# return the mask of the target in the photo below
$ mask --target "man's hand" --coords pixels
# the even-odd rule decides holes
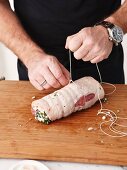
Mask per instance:
[[[35,43],[32,40],[27,33],[26,33],[17,17],[13,11],[12,11],[8,0],[0,0],[0,41],[2,42],[18,56],[28,69],[28,74],[30,81],[33,85],[33,86],[39,90],[47,89],[51,87],[58,88],[65,85],[69,82],[69,73],[61,63],[53,56],[52,56],[45,54],[43,50]],[[46,80],[47,83],[42,87],[41,84]]]
[[[67,70],[54,56],[48,55],[44,53],[38,53],[38,55],[33,57],[34,58],[30,57],[32,58],[27,62],[28,74],[30,81],[34,87],[38,89],[38,90],[42,90],[52,88],[50,87],[58,88],[62,86],[66,86],[69,81],[69,72]],[[41,85],[44,80],[46,80],[46,84],[42,87]]]
[[[82,59],[84,61],[89,61],[92,63],[97,63],[103,60],[108,58],[112,50],[113,44],[114,43],[110,41],[109,38],[107,30],[102,26],[97,26],[93,27],[88,27],[83,29],[79,32],[78,33],[68,37],[66,41],[65,49],[70,49],[73,53],[74,51],[74,57],[78,60]]]

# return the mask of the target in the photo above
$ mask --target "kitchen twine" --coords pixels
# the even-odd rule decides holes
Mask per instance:
[[[118,117],[116,113],[114,111],[107,109],[104,108],[101,100],[99,94],[99,88],[97,87],[98,100],[99,100],[100,105],[100,109],[98,111],[97,115],[104,115],[105,117],[105,121],[104,119],[100,124],[100,129],[102,132],[103,133],[108,136],[116,138],[114,137],[123,137],[127,136],[127,132],[122,132],[124,131],[118,130],[116,129],[115,126],[125,128],[127,128],[127,126],[125,125],[123,125],[116,122],[119,120],[127,120],[127,118]],[[104,82],[102,81],[102,77],[97,63],[96,62],[96,67],[99,75],[100,83],[101,84],[105,84],[110,86],[114,88],[112,92],[104,94],[107,96],[108,96],[112,94],[116,91],[116,86],[110,83]],[[83,89],[79,88],[81,87],[77,85],[72,79],[72,63],[71,59],[72,59],[71,55],[71,51],[69,49],[69,53],[70,69],[70,82],[68,83],[74,83],[77,87],[78,88],[83,92]],[[110,123],[109,127],[108,125],[109,132],[106,132],[104,128],[103,129],[103,125],[107,124]],[[113,132],[115,135],[110,134],[110,132]],[[108,120],[106,120],[107,119],[108,117]]]

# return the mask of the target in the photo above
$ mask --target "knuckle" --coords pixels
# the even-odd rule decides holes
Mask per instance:
[[[51,56],[51,58],[50,56],[47,62],[47,66],[49,67],[52,67],[56,65],[58,62],[56,58]]]
[[[73,45],[69,45],[69,49],[73,52],[75,52],[75,47],[74,49]]]
[[[69,44],[69,49],[73,52],[75,52],[78,48],[79,45],[77,44],[80,44],[80,40],[77,40],[77,43],[75,43],[75,40],[71,40],[71,42]]]
[[[104,50],[103,55],[108,56],[108,54],[106,50],[105,52]]]
[[[71,40],[72,36],[68,36],[67,38],[67,42]]]
[[[101,48],[99,44],[96,44],[95,47],[95,52],[97,52],[101,51]]]
[[[87,35],[86,37],[87,33],[86,30],[82,29],[84,30],[81,30],[78,34],[79,38],[82,40],[86,39]]]
[[[51,80],[51,83],[49,83],[53,86],[57,85],[57,80]]]
[[[57,72],[56,75],[56,77],[58,80],[61,79],[62,75],[63,76],[62,72]]]
[[[92,63],[95,63],[95,61],[93,60],[89,61]]]
[[[74,57],[78,60],[82,59],[81,58],[81,52],[76,53],[75,51],[74,53]]]
[[[81,60],[86,61],[86,59],[84,58]]]
[[[103,55],[99,58],[104,59],[108,58],[107,57],[106,55]]]
[[[87,36],[86,42],[90,47],[91,49],[95,44],[95,43],[94,39],[90,36],[88,38]]]
[[[78,33],[85,34],[86,34],[88,28],[85,28],[81,29],[82,30]]]
[[[105,59],[108,59],[110,57],[107,55],[106,54]]]
[[[52,87],[57,88],[61,87],[61,85],[60,84],[56,84],[56,85]]]
[[[85,57],[81,60],[85,61],[89,61],[89,59]]]
[[[50,56],[47,58],[47,62],[52,62],[50,63],[54,62],[54,57]]]
[[[85,36],[87,35],[87,36],[91,35],[91,28],[90,27],[86,27],[86,28],[81,29],[80,33]]]
[[[107,59],[108,57],[107,53],[105,52],[103,52],[102,57],[103,59]]]
[[[103,56],[101,56],[98,60],[98,62],[100,62],[104,60]]]
[[[62,83],[63,87],[64,86],[68,84],[68,80],[64,80]]]

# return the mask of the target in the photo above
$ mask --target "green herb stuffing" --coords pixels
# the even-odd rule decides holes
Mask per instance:
[[[45,111],[43,112],[39,112],[41,111],[37,110],[35,115],[35,119],[39,121],[44,123],[45,124],[49,124],[51,121],[48,117]]]

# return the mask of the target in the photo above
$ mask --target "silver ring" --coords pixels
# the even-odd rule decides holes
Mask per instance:
[[[45,80],[39,85],[42,87],[48,82]]]

